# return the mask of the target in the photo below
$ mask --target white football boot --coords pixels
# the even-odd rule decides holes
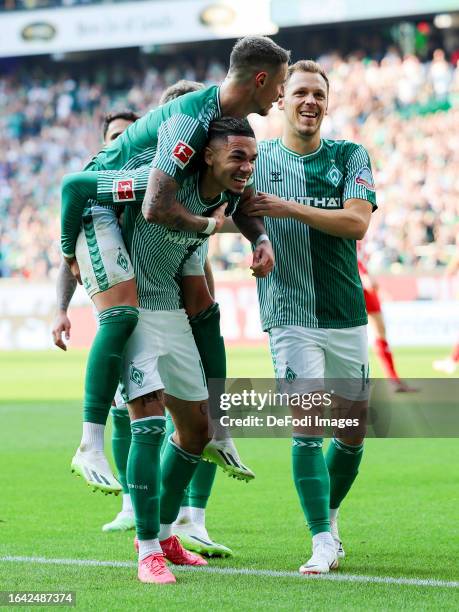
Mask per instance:
[[[337,517],[334,519],[330,519],[331,534],[334,541],[338,559],[339,558],[345,558],[345,552],[342,545],[342,542],[339,535]]]
[[[247,482],[255,478],[255,474],[241,462],[238,452],[231,438],[217,439],[213,437],[203,450],[202,458],[206,460],[214,463],[230,476]]]
[[[324,532],[313,537],[313,552],[311,558],[299,568],[299,573],[306,575],[324,574],[338,567],[338,559],[335,544],[331,534],[327,532]]]
[[[106,494],[112,494],[117,495],[122,491],[122,487],[113,474],[109,464],[102,450],[81,451],[79,447],[71,463],[71,471],[82,477],[94,491],[99,490]]]
[[[232,550],[226,546],[216,542],[211,539],[205,527],[194,523],[188,523],[182,524],[178,523],[174,523],[173,528],[173,533],[178,536],[183,546],[188,550],[210,557],[220,557],[225,558],[233,555]]]

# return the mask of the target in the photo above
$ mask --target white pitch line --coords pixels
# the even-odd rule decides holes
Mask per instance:
[[[302,576],[298,572],[240,568],[233,568],[209,566],[199,568],[183,566],[176,566],[173,570],[198,572],[225,575],[244,575],[264,577],[271,577],[324,580],[340,582],[354,582],[380,584],[387,584],[451,588],[459,588],[459,581],[447,581],[432,579],[393,577],[385,577],[336,573],[325,574],[316,576]],[[9,562],[87,566],[98,567],[133,568],[137,567],[137,563],[128,561],[105,561],[86,559],[51,558],[27,556],[0,556],[0,562]]]

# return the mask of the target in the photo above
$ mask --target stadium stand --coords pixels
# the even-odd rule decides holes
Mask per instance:
[[[459,135],[455,128],[459,123],[459,64],[454,66],[440,48],[434,52],[430,61],[422,61],[413,55],[402,58],[395,48],[388,48],[379,62],[357,52],[344,57],[334,52],[318,58],[329,73],[331,82],[330,115],[326,120],[325,133],[332,138],[348,138],[363,143],[370,151],[374,167],[380,209],[374,220],[364,247],[370,271],[403,269],[430,270],[445,265],[455,248],[459,210],[459,179],[455,169],[459,163]],[[100,147],[100,128],[103,114],[116,108],[128,107],[140,113],[155,105],[163,89],[180,78],[219,83],[226,71],[218,61],[202,58],[192,63],[182,61],[143,69],[121,64],[115,70],[93,63],[85,69],[72,71],[72,76],[57,67],[53,70],[15,70],[14,74],[0,78],[0,277],[54,278],[59,261],[59,184],[63,173],[79,170]],[[248,248],[239,237],[224,235],[211,239],[211,253],[216,270],[233,270],[246,265]],[[255,118],[254,124],[259,138],[279,135],[279,111],[274,110],[267,123]]]

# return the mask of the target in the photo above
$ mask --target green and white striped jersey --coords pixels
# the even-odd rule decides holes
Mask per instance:
[[[203,268],[204,268],[205,261],[208,254],[209,246],[209,241],[207,241],[201,245],[196,251],[196,253]]]
[[[197,249],[201,250],[200,256],[205,260],[206,250],[204,246],[210,236],[202,233],[173,230],[161,225],[147,223],[141,211],[141,206],[148,178],[148,168],[129,172],[115,172],[111,171],[98,173],[98,190],[97,199],[99,204],[106,205],[116,201],[126,203],[123,221],[123,236],[130,255],[136,278],[139,302],[140,307],[151,310],[174,310],[182,307],[181,289],[180,285],[182,268],[188,257]],[[199,175],[195,174],[184,181],[177,193],[177,200],[193,214],[207,216],[216,208],[227,201],[228,203],[225,213],[228,217],[233,214],[239,201],[239,197],[229,192],[224,192],[212,202],[205,202],[200,198],[198,185]],[[124,197],[119,200],[120,184],[122,184]]]
[[[221,117],[218,86],[212,86],[205,89],[183,95],[149,112],[131,125],[109,146],[98,153],[86,168],[90,170],[128,170],[151,164],[175,179],[180,185],[189,176],[197,171],[199,154],[205,147],[210,121]]]
[[[276,263],[272,272],[265,278],[257,279],[257,285],[262,326],[265,331],[277,326],[290,325],[318,328],[345,328],[367,324],[367,316],[360,278],[358,272],[355,240],[334,237],[314,229],[294,219],[265,217],[264,222],[274,250]],[[255,186],[258,191],[274,194],[285,200],[292,200],[304,205],[331,210],[341,210],[346,200],[355,198],[369,201],[376,210],[375,192],[369,156],[362,146],[346,141],[322,140],[318,150],[308,155],[299,155],[286,148],[279,139],[260,142],[255,170]]]

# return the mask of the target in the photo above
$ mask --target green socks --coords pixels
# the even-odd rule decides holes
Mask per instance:
[[[135,512],[137,536],[139,540],[151,540],[158,537],[159,527],[160,463],[160,451],[165,431],[165,417],[148,417],[136,420],[131,422],[132,437],[127,466],[127,481],[130,495]]]
[[[118,409],[112,407],[111,411],[113,427],[112,430],[112,448],[113,456],[117,470],[118,475],[118,479],[122,487],[124,494],[129,494],[129,490],[127,485],[126,476],[127,463],[131,441],[131,427],[128,409]]]
[[[226,357],[224,341],[220,331],[220,312],[218,303],[215,303],[206,310],[189,319],[195,341],[199,352],[204,371],[209,387],[209,402],[210,412],[213,418],[220,418],[218,396],[224,391],[224,387],[226,375]]]
[[[130,306],[117,306],[105,310],[99,313],[99,328],[94,339],[88,358],[85,382],[84,414],[83,421],[105,425],[113,398],[120,378],[123,352],[126,344],[138,321],[138,309]]]
[[[161,483],[160,518],[161,525],[171,525],[177,518],[184,496],[185,491],[193,475],[200,460],[200,456],[189,453],[181,448],[169,437],[167,444],[162,456],[161,467],[162,474]],[[166,539],[169,535],[163,534],[160,539]]]
[[[333,438],[330,443],[326,456],[326,461],[330,478],[330,508],[334,509],[338,508],[350,489],[358,473],[359,466],[363,455],[363,444],[356,446],[348,445],[334,438]]]
[[[295,484],[308,525],[313,536],[321,532],[330,531],[329,510],[330,486],[328,471],[322,451],[323,438],[310,438],[294,436],[292,450],[293,476]]]
[[[193,476],[182,504],[184,506],[188,506],[205,509],[209,499],[216,474],[217,467],[216,464],[201,460],[199,463]]]

